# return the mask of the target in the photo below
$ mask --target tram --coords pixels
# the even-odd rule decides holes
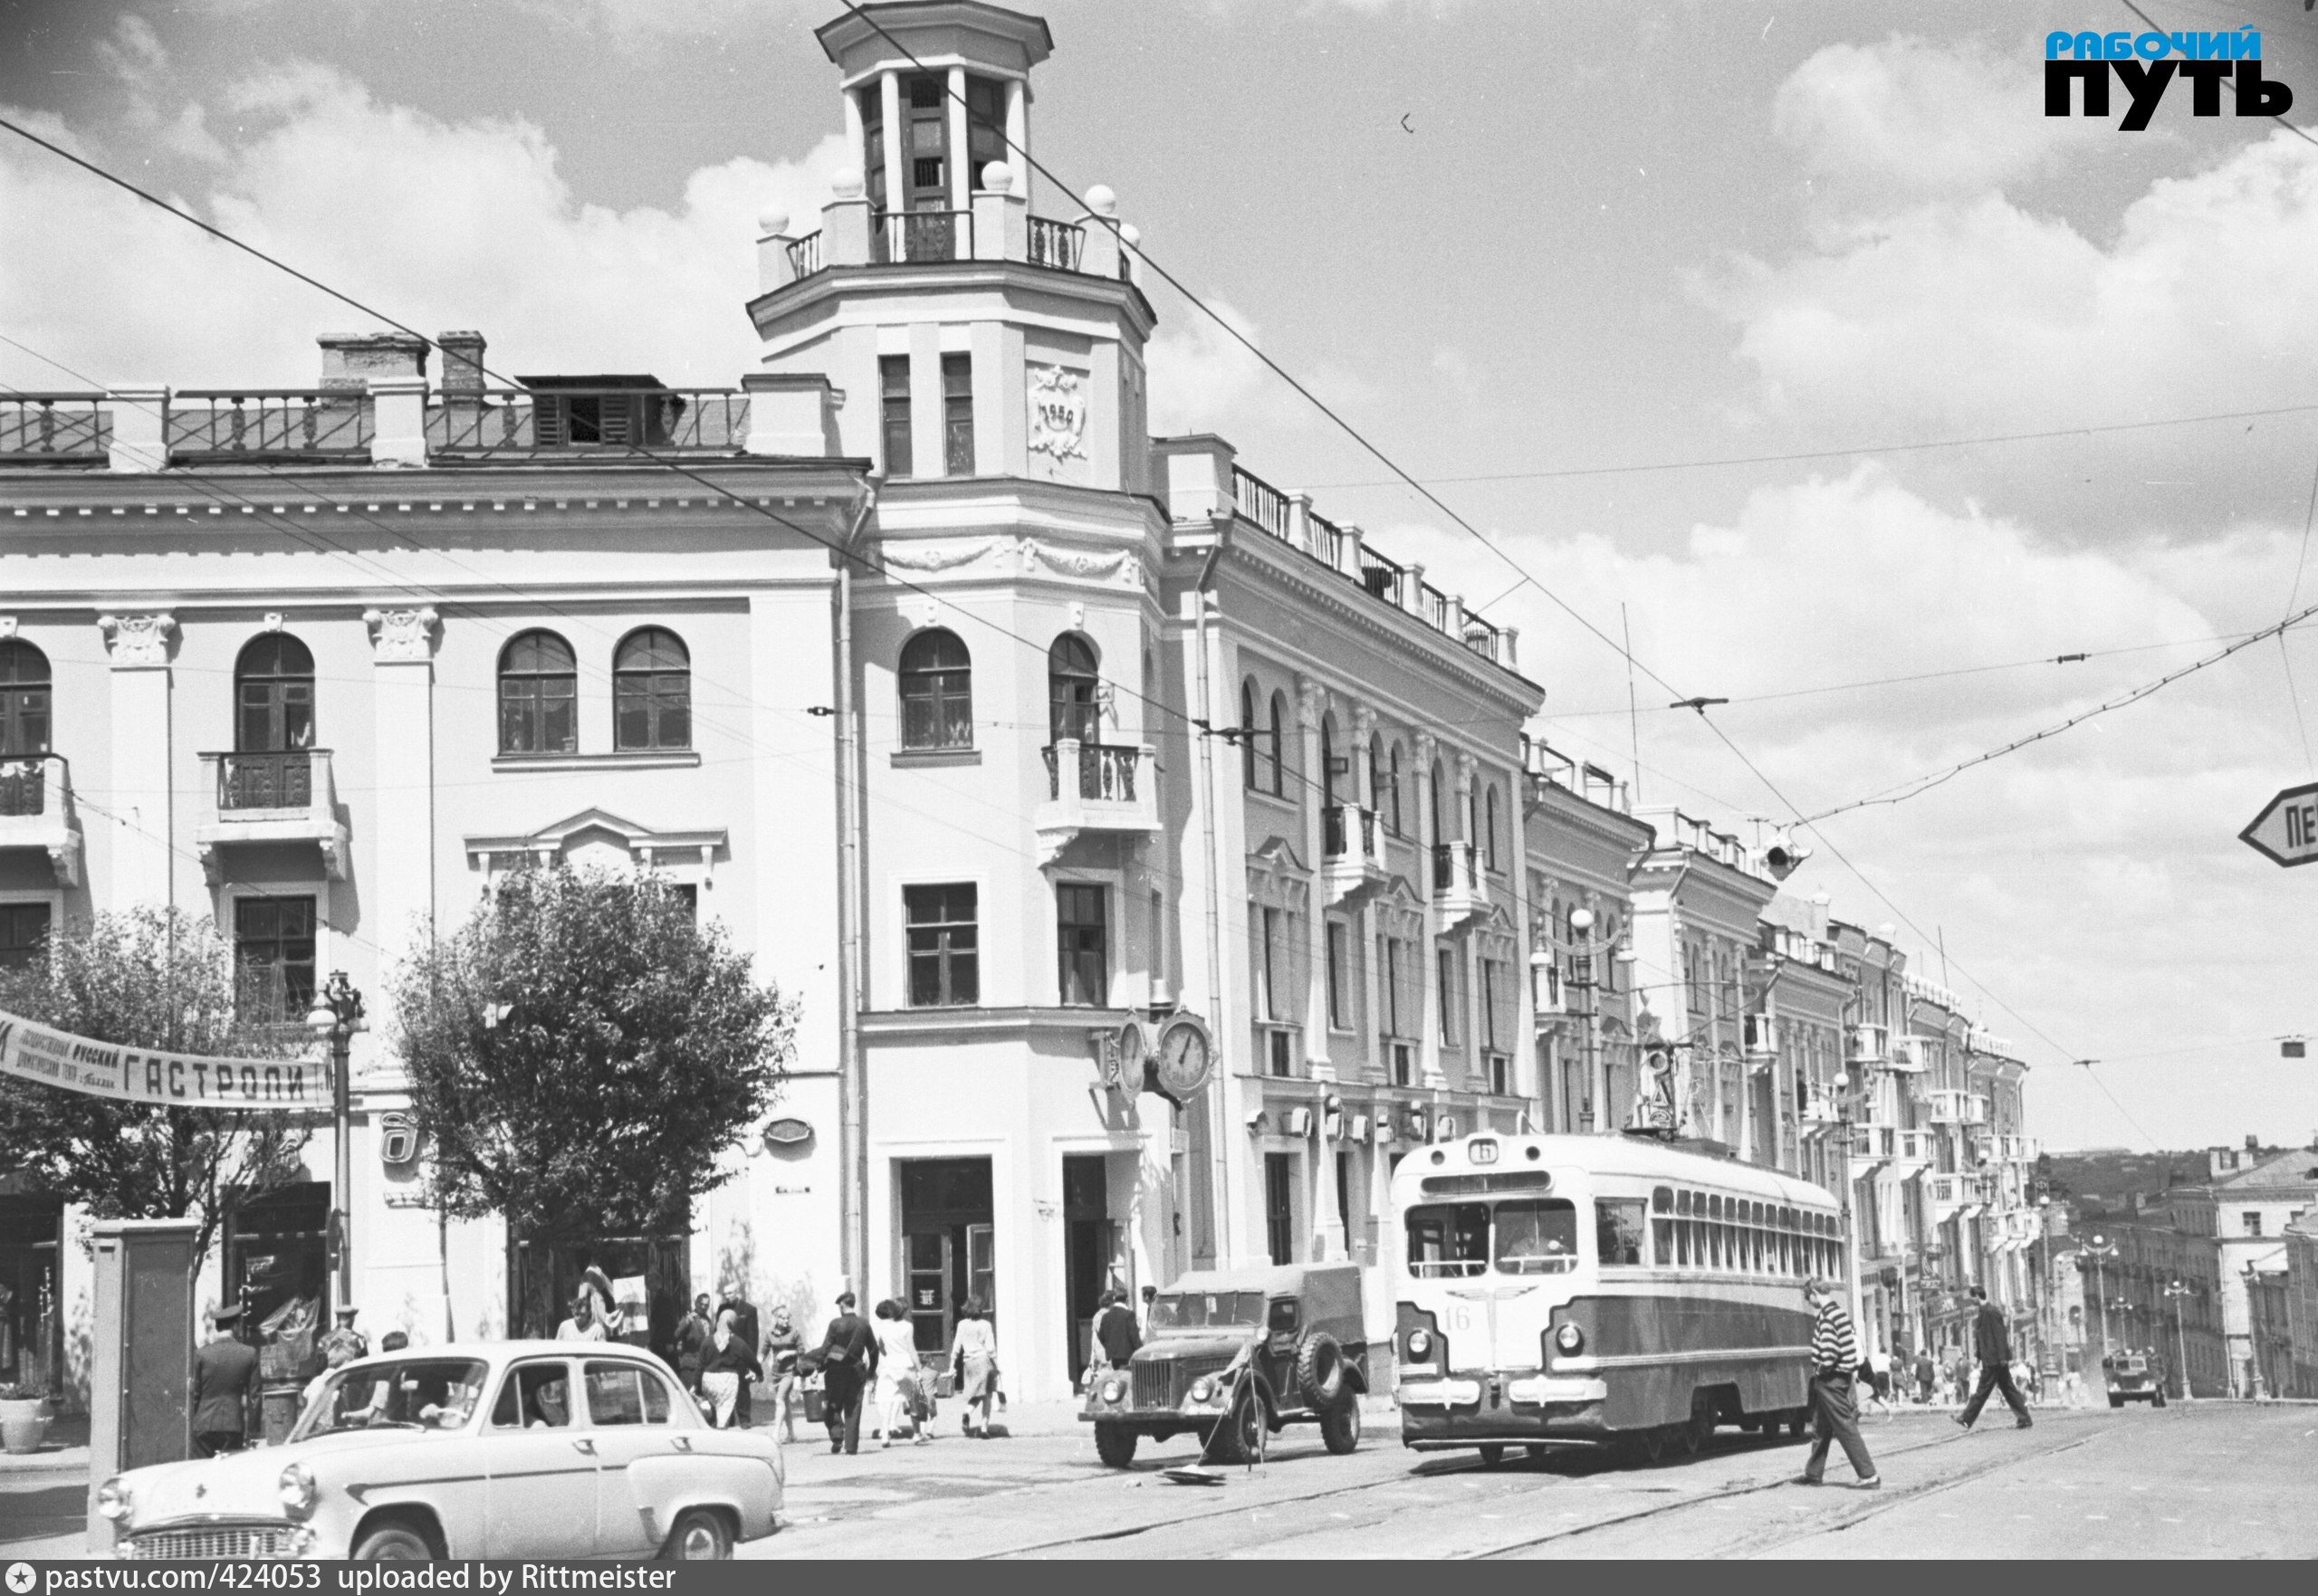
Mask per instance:
[[[1399,1162],[1390,1192],[1399,1233],[1393,1260],[1396,1304],[1395,1352],[1403,1445],[1419,1449],[1475,1448],[1494,1464],[1509,1446],[1573,1440],[1618,1444],[1653,1462],[1670,1448],[1694,1452],[1719,1423],[1762,1430],[1806,1428],[1813,1317],[1802,1288],[1811,1276],[1842,1276],[1839,1207],[1826,1190],[1762,1167],[1641,1135],[1501,1135],[1482,1133],[1411,1152]]]

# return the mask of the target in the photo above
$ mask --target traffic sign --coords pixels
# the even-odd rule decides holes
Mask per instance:
[[[2239,835],[2239,838],[2280,865],[2292,866],[2318,862],[2318,783],[2287,788],[2275,796]]]

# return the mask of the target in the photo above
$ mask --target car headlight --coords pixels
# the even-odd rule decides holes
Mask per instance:
[[[1407,1347],[1410,1356],[1413,1359],[1422,1360],[1430,1354],[1432,1345],[1432,1338],[1427,1331],[1417,1327],[1410,1332],[1407,1338]]]
[[[1556,1332],[1554,1339],[1557,1348],[1565,1354],[1575,1355],[1581,1352],[1585,1344],[1585,1337],[1582,1328],[1575,1323],[1566,1323]]]
[[[1203,1375],[1197,1378],[1192,1382],[1188,1392],[1190,1400],[1195,1402],[1204,1403],[1213,1400],[1216,1389],[1216,1382],[1212,1377]]]
[[[114,1477],[106,1481],[99,1489],[96,1498],[96,1509],[101,1515],[116,1523],[125,1521],[132,1509],[131,1491],[121,1478]]]
[[[318,1487],[312,1474],[301,1464],[292,1463],[283,1470],[278,1482],[278,1496],[284,1509],[294,1517],[303,1517],[311,1512],[318,1495]]]
[[[1125,1393],[1125,1384],[1124,1381],[1115,1376],[1106,1379],[1102,1383],[1100,1391],[1101,1399],[1106,1404],[1116,1404],[1122,1400]]]

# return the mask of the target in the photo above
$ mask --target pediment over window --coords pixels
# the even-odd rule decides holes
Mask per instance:
[[[694,867],[704,876],[712,869],[718,851],[728,849],[729,835],[726,829],[661,830],[640,825],[599,808],[590,808],[537,830],[519,835],[466,836],[463,843],[471,865],[485,872],[550,863],[560,858],[574,865],[640,865],[647,868]]]
[[[1286,838],[1273,836],[1249,855],[1247,865],[1248,891],[1250,901],[1304,913],[1309,905],[1310,871]]]

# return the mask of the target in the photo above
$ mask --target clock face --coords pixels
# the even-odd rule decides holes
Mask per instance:
[[[1172,1025],[1160,1041],[1157,1072],[1162,1091],[1179,1102],[1196,1093],[1204,1084],[1209,1072],[1211,1055],[1210,1043],[1202,1025],[1184,1018]]]

